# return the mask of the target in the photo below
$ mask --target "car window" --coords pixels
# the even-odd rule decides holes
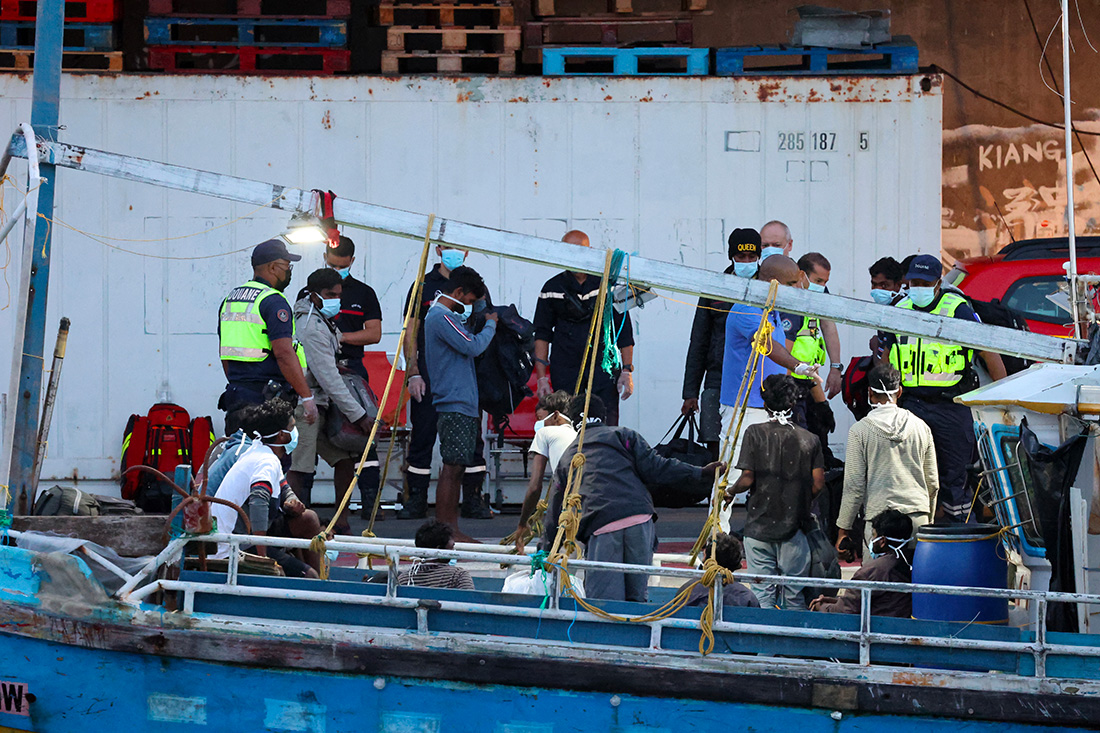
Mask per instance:
[[[968,273],[957,265],[956,265],[943,277],[943,282],[951,286],[961,289],[962,282],[966,277]]]
[[[1021,312],[1028,318],[1056,324],[1065,324],[1071,321],[1068,296],[1059,289],[1060,284],[1065,281],[1065,277],[1053,275],[1020,279],[1011,285],[1002,299],[1002,304]]]

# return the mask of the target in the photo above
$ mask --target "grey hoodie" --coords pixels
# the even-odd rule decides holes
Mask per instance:
[[[298,300],[293,307],[297,339],[304,349],[307,363],[306,377],[307,382],[315,397],[317,407],[322,408],[334,403],[345,417],[355,423],[367,413],[365,409],[348,390],[337,367],[337,355],[340,349],[340,345],[335,327],[311,302],[307,296]]]
[[[926,423],[909,411],[892,404],[873,410],[850,429],[847,442],[843,494],[837,526],[850,531],[861,506],[865,506],[865,518],[869,521],[886,509],[896,509],[906,514],[923,513],[933,516],[939,487],[936,459],[931,431]]]

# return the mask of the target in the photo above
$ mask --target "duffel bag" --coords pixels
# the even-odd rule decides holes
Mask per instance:
[[[662,457],[675,459],[700,467],[705,466],[713,460],[710,451],[696,439],[698,430],[695,414],[680,417],[667,432],[662,440],[673,434],[672,439],[658,445],[653,449]],[[686,482],[679,484],[647,484],[656,507],[677,508],[692,506],[711,497],[712,481],[706,478],[696,482]],[[684,437],[685,427],[688,434]]]

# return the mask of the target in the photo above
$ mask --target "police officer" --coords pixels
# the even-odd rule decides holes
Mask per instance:
[[[967,466],[974,460],[975,444],[972,415],[968,407],[954,403],[952,398],[978,387],[978,379],[973,365],[974,351],[966,347],[936,342],[921,337],[892,335],[886,351],[889,363],[901,373],[903,391],[899,404],[921,418],[931,429],[936,452],[940,485],[938,511],[948,521],[965,522],[970,515],[973,497],[967,485]],[[980,320],[963,296],[941,290],[942,267],[938,258],[930,255],[918,255],[912,259],[905,276],[910,285],[908,293],[895,307],[967,320]],[[989,352],[979,352],[989,374],[995,381],[1007,376],[1000,355]]]
[[[712,299],[704,296],[699,299],[693,322],[685,364],[682,414],[689,415],[699,411],[700,440],[706,445],[717,461],[722,428],[720,409],[721,382],[725,340],[725,325],[732,303]],[[761,236],[756,230],[749,228],[733,229],[727,240],[730,265],[723,274],[749,279],[754,278],[759,267],[761,247]]]
[[[310,425],[317,420],[318,412],[304,374],[306,363],[304,353],[296,341],[291,308],[283,294],[292,277],[292,263],[301,260],[300,255],[290,253],[282,239],[276,238],[257,244],[252,253],[253,278],[242,285],[233,289],[221,304],[218,328],[220,358],[228,384],[219,401],[218,408],[226,411],[226,434],[231,434],[238,429],[238,410],[252,404],[260,404],[275,396],[291,399],[300,398],[305,411],[304,418]]]
[[[576,389],[602,278],[593,275],[565,271],[546,281],[540,293],[533,320],[535,331],[535,369],[537,377],[537,396],[541,398],[556,389],[572,392]],[[599,367],[608,346],[601,335],[599,346],[589,357],[597,360],[592,393],[603,401],[606,411],[605,425],[618,426],[619,398],[628,399],[633,391],[633,336],[631,319],[628,313],[613,312],[613,332],[617,334],[616,344],[621,354],[621,368],[618,374],[609,375]],[[583,231],[571,230],[564,235],[562,241],[569,244],[589,247],[589,238]],[[587,374],[585,370],[580,391],[585,389]]]
[[[426,517],[433,451],[437,436],[437,414],[434,406],[425,353],[424,319],[436,296],[445,291],[451,271],[463,265],[467,254],[464,250],[436,246],[436,252],[441,260],[423,277],[419,321],[414,340],[411,328],[407,330],[404,347],[410,399],[408,407],[411,433],[407,454],[406,484],[408,492],[408,501],[398,513],[398,519],[421,519]],[[484,501],[482,491],[486,474],[483,437],[479,429],[475,447],[474,465],[466,466],[462,479],[462,495],[461,514],[463,518],[486,519],[493,515]],[[412,292],[410,288],[403,312],[407,312]]]
[[[326,265],[340,274],[343,279],[340,311],[334,320],[339,332],[341,348],[338,358],[368,382],[369,377],[363,362],[364,346],[377,344],[382,338],[382,314],[378,298],[373,288],[349,274],[355,259],[355,244],[349,237],[340,236],[337,245],[325,247],[324,260]]]

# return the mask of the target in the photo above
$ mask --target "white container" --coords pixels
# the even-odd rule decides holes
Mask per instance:
[[[65,142],[287,185],[331,189],[340,196],[548,237],[580,227],[597,247],[617,247],[649,257],[716,269],[727,267],[726,238],[731,229],[783,219],[793,231],[794,255],[820,250],[834,263],[830,292],[866,299],[869,265],[881,256],[940,250],[941,85],[935,75],[801,78],[377,77],[289,78],[137,75],[65,75],[62,86],[61,120]],[[60,170],[47,324],[67,315],[73,322],[43,478],[108,479],[117,473],[122,432],[128,416],[166,398],[221,421],[215,403],[225,384],[217,357],[216,314],[223,295],[250,275],[247,249],[283,229],[285,214],[68,170]],[[695,304],[658,299],[636,313],[636,395],[622,405],[622,420],[656,442],[679,411],[685,351]],[[384,311],[384,349],[394,352],[402,302],[414,276],[419,246],[383,235],[349,231],[360,249],[352,272],[376,288]],[[514,302],[531,318],[539,289],[553,269],[473,254],[467,263],[485,274],[496,302]],[[4,74],[0,79],[0,125],[6,132],[30,117],[30,78]],[[841,327],[844,359],[867,352],[868,331]],[[6,272],[8,289],[18,283],[20,227],[9,237],[14,255]],[[291,296],[322,259],[317,250],[296,267]],[[12,345],[15,306],[0,313],[0,343]],[[837,400],[838,444],[847,435],[847,411]],[[4,207],[10,211],[19,198],[9,187]],[[0,382],[8,385],[10,364],[2,361]],[[66,227],[110,238],[97,242]]]

